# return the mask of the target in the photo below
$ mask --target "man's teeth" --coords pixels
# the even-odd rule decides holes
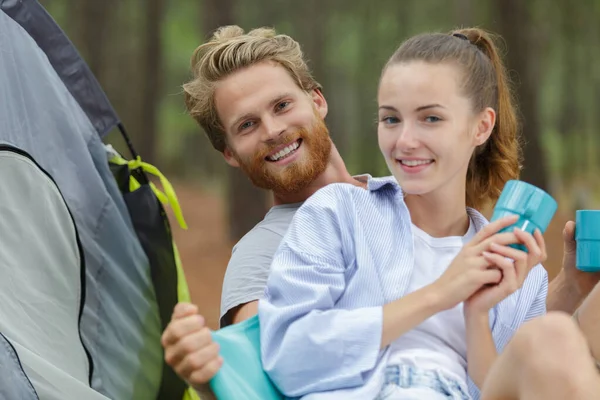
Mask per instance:
[[[400,161],[403,165],[410,166],[416,166],[426,164],[428,164],[432,162],[432,160],[400,160]]]
[[[293,143],[284,148],[275,154],[268,157],[270,161],[277,161],[283,158],[294,151],[299,147],[299,145],[298,141],[297,141]]]

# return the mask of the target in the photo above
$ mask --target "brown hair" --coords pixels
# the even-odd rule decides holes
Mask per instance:
[[[300,88],[307,92],[316,89],[321,89],[320,84],[314,80],[305,61],[299,44],[287,35],[276,34],[275,30],[268,28],[258,28],[246,33],[239,26],[225,26],[216,30],[209,41],[201,45],[194,51],[191,61],[192,79],[187,83],[183,85],[185,102],[188,112],[204,130],[215,149],[223,152],[226,147],[226,141],[224,129],[220,123],[214,102],[214,93],[215,83],[242,69],[261,62],[268,61],[274,62],[284,67]]]
[[[478,112],[482,111],[487,107],[493,108],[497,115],[495,125],[489,139],[475,150],[471,158],[467,174],[466,193],[467,206],[480,209],[489,201],[497,200],[506,182],[511,179],[517,179],[520,173],[521,159],[520,127],[506,70],[500,56],[492,35],[478,28],[453,30],[450,34],[434,33],[422,34],[411,38],[404,42],[389,59],[384,71],[391,65],[413,61],[422,61],[430,63],[440,63],[447,62],[457,65],[463,73],[462,92],[472,100],[473,111]]]

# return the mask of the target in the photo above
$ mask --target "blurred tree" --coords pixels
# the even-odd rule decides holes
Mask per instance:
[[[329,103],[334,105],[329,107],[327,119],[327,124],[331,137],[340,153],[344,154],[346,142],[341,128],[339,123],[340,119],[336,118],[337,114],[343,111],[336,107],[336,98],[338,93],[332,90],[333,86],[332,72],[328,67],[326,49],[330,32],[328,30],[329,26],[330,9],[336,9],[336,0],[323,1],[317,0],[304,0],[301,4],[299,12],[302,16],[299,25],[299,34],[295,38],[300,42],[306,59],[315,79],[323,86],[323,93]]]
[[[70,38],[81,53],[90,68],[96,77],[101,83],[105,80],[106,66],[110,59],[107,55],[108,44],[110,37],[110,31],[109,26],[115,12],[115,8],[116,4],[114,0],[99,1],[81,0],[70,0],[68,10],[67,26],[65,28],[68,32]]]
[[[578,55],[586,44],[580,42],[581,29],[576,26],[581,26],[581,6],[570,4],[571,12],[567,13],[557,13],[556,17],[560,22],[555,25],[559,31],[562,46],[562,75],[559,84],[560,98],[560,108],[558,114],[558,122],[557,127],[563,147],[562,157],[563,161],[562,176],[567,183],[577,176],[578,170],[582,163],[581,157],[578,156],[578,143],[581,139],[582,135],[585,111],[581,109],[580,97],[578,93],[578,76],[581,71],[578,65]],[[567,6],[566,0],[563,4]]]
[[[146,0],[144,9],[145,13],[145,35],[143,35],[143,62],[141,66],[142,71],[141,98],[141,115],[140,122],[141,126],[140,135],[141,139],[137,144],[141,156],[150,163],[156,163],[156,143],[158,116],[158,109],[161,97],[164,78],[162,64],[162,24],[165,13],[165,0]]]
[[[539,65],[539,55],[536,50],[536,43],[532,23],[530,3],[519,0],[495,0],[498,28],[499,32],[505,40],[508,51],[506,55],[506,60],[508,69],[517,73],[519,80],[513,78],[515,85],[515,92],[522,118],[524,143],[524,167],[520,178],[544,190],[548,190],[548,182],[545,156],[541,146],[541,130],[538,111]]]
[[[246,176],[241,172],[239,168],[228,168],[228,198],[229,234],[231,241],[237,241],[260,221],[264,216],[267,210],[266,192],[253,186]],[[208,34],[221,26],[226,25],[235,24],[234,12],[235,0],[204,0],[204,30]]]
[[[475,20],[474,15],[474,5],[472,0],[456,0],[454,4],[454,12],[455,14],[454,18],[456,22],[458,27],[465,27],[472,26]]]

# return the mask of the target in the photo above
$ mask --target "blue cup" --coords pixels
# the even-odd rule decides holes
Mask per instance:
[[[589,272],[595,272],[600,271],[600,210],[577,210],[576,215],[575,238],[577,243],[576,256],[576,266],[579,270]]]
[[[533,235],[535,229],[539,229],[542,234],[544,233],[552,219],[557,209],[557,202],[546,192],[532,185],[522,181],[515,180],[511,180],[506,183],[494,209],[491,221],[515,214],[519,216],[519,220],[514,224],[503,229],[499,232],[511,232],[517,227]],[[511,247],[527,252],[526,247],[522,244],[512,244]]]

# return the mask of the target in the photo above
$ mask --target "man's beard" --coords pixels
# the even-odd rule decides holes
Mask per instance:
[[[277,194],[295,194],[306,188],[320,175],[324,172],[329,161],[332,145],[327,127],[321,117],[317,116],[315,124],[310,130],[302,128],[283,135],[274,143],[268,145],[259,152],[250,160],[243,160],[234,154],[242,170],[255,186],[269,190]],[[274,165],[270,166],[266,157],[278,147],[284,144],[293,143],[301,138],[301,147],[304,154],[301,160],[295,161],[288,165],[281,167]]]

